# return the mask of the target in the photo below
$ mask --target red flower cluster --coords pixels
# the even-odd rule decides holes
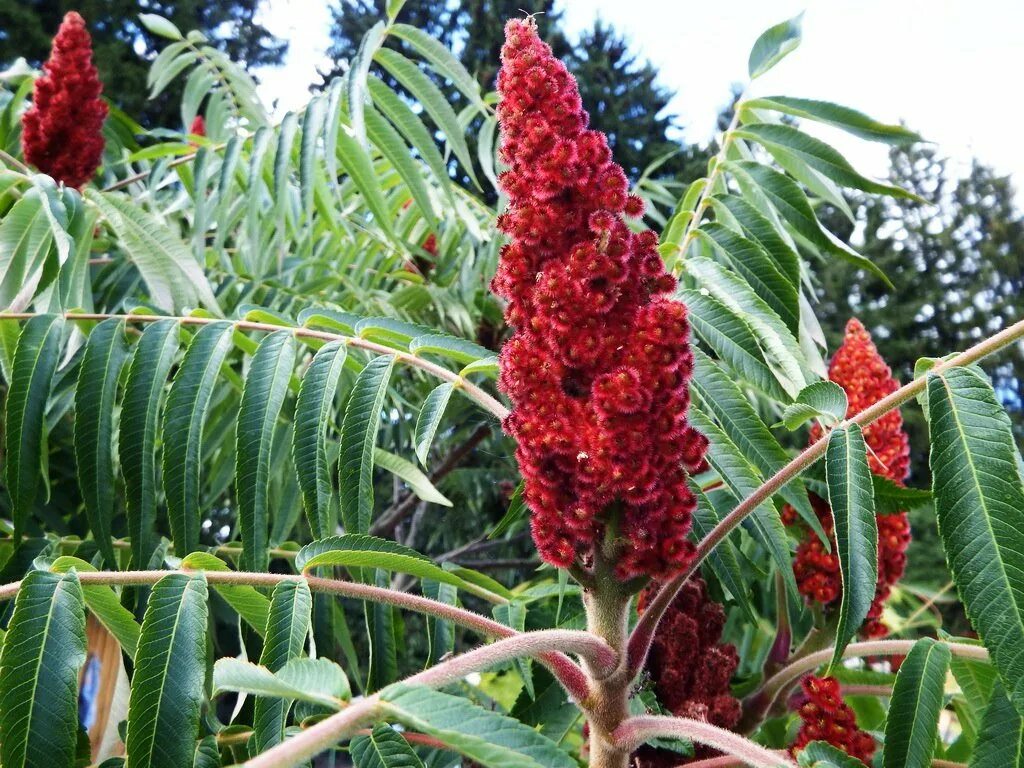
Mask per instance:
[[[829,379],[842,386],[848,397],[847,418],[854,416],[897,389],[898,385],[863,325],[855,318],[847,323],[844,341],[830,363]],[[906,550],[910,541],[910,528],[906,513],[878,515],[878,577],[875,597],[861,633],[870,638],[887,634],[887,628],[879,619],[892,587],[903,575],[906,564]],[[872,472],[902,485],[909,470],[909,442],[898,410],[892,410],[864,429],[863,433],[868,449],[868,461]],[[828,553],[818,538],[812,532],[798,548],[794,568],[799,589],[807,598],[829,606],[840,599],[842,588],[838,557],[834,552]],[[812,494],[812,505],[828,536],[833,538],[833,520],[828,503]],[[787,523],[795,520],[795,510],[786,508]],[[811,435],[812,441],[821,437],[821,431],[816,424]]]
[[[839,682],[835,678],[807,676],[802,682],[803,700],[798,707],[798,713],[803,722],[796,740],[791,748],[794,755],[809,743],[815,741],[824,741],[869,765],[877,747],[872,736],[858,727],[854,712],[841,698]]]
[[[677,716],[698,719],[726,729],[735,728],[742,714],[740,702],[731,694],[730,681],[739,663],[739,658],[734,645],[720,643],[726,616],[722,606],[708,599],[706,583],[700,577],[690,577],[666,612],[653,640],[646,667],[661,704]],[[644,747],[634,755],[638,768],[665,768],[686,762],[678,755],[670,751]],[[637,608],[641,613],[656,590],[656,585],[642,592]],[[702,759],[713,754],[709,749],[697,748],[696,759]]]
[[[189,134],[204,137],[206,136],[206,129],[205,120],[202,115],[196,115],[191,124],[189,130]]]
[[[25,161],[69,187],[79,188],[89,181],[100,164],[104,146],[102,127],[108,108],[100,98],[102,84],[92,60],[91,39],[81,15],[70,11],[65,16],[54,40],[51,55],[43,68],[44,74],[35,81],[32,107],[24,113],[22,144]]]
[[[502,350],[499,386],[515,407],[503,426],[518,441],[517,456],[525,482],[525,497],[533,512],[533,536],[544,561],[563,567],[588,558],[611,518],[622,547],[617,567],[620,578],[673,573],[687,563],[692,549],[686,540],[695,501],[686,484],[686,471],[702,466],[707,440],[687,423],[688,383],[692,367],[686,307],[667,298],[676,281],[665,272],[653,232],[632,233],[622,217],[642,215],[643,202],[628,194],[626,176],[612,159],[605,135],[589,129],[575,80],[540,39],[531,20],[509,21],[498,81],[502,160],[510,167],[499,180],[510,201],[497,226],[512,239],[503,249],[492,289],[507,300],[506,319],[516,332]]]

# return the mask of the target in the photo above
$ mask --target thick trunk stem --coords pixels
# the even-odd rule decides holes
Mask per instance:
[[[588,619],[588,630],[605,640],[619,655],[619,663],[611,674],[586,664],[591,683],[591,692],[586,702],[590,736],[590,768],[628,768],[630,752],[615,745],[612,734],[629,716],[628,702],[631,681],[627,663],[628,617],[631,593],[609,573],[598,577],[593,589],[587,591],[584,597]]]

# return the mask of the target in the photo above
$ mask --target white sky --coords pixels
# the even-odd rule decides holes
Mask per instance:
[[[634,49],[659,67],[662,82],[677,93],[671,109],[679,115],[687,140],[703,141],[712,135],[718,110],[728,101],[731,83],[745,81],[748,50],[762,29],[806,9],[803,46],[756,83],[753,94],[824,98],[863,110],[880,121],[903,121],[939,146],[941,152],[962,162],[974,156],[1024,182],[1024,102],[1018,93],[1024,72],[1024,0],[668,0],[561,0],[569,33],[588,27],[599,15],[628,37]],[[292,41],[285,67],[262,72],[261,93],[284,109],[302,105],[328,42],[330,4],[324,0],[269,0],[263,19],[273,33]],[[867,174],[885,175],[885,149],[815,127],[814,132],[834,144]]]

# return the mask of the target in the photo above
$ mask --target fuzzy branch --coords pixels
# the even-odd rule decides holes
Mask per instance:
[[[631,672],[636,673],[643,667],[659,622],[685,582],[712,550],[751,513],[824,455],[829,437],[824,435],[808,447],[743,501],[711,530],[697,545],[695,556],[687,569],[663,586],[642,615],[630,638],[628,657]],[[936,364],[929,372],[937,374],[955,367],[967,366],[1010,345],[1024,337],[1024,319],[963,352]],[[838,426],[846,426],[855,423],[862,427],[872,423],[888,412],[899,407],[923,391],[927,383],[927,376],[920,376]]]

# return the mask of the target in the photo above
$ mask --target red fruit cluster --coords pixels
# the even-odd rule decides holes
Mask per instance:
[[[848,397],[847,418],[854,416],[897,389],[898,385],[863,325],[855,318],[847,323],[844,341],[830,363],[829,379],[842,386]],[[866,621],[860,632],[869,638],[887,635],[887,629],[879,619],[892,587],[903,575],[906,564],[906,550],[910,541],[910,528],[906,513],[878,515],[878,577],[875,596]],[[868,461],[872,472],[902,485],[909,471],[909,442],[898,410],[893,410],[862,430],[868,449]],[[834,552],[828,553],[816,535],[811,532],[798,548],[794,568],[799,589],[807,598],[825,605],[833,605],[840,599],[842,587],[838,558]],[[833,520],[828,503],[812,494],[812,505],[826,533],[833,539]],[[812,441],[821,438],[821,429],[815,425],[811,435]],[[787,507],[786,521],[795,520],[795,511]]]
[[[499,388],[511,398],[514,409],[503,426],[518,441],[517,456],[525,482],[525,498],[533,512],[533,535],[543,560],[562,567],[588,559],[612,517],[621,547],[616,569],[620,578],[670,574],[686,564],[692,549],[686,540],[696,499],[686,486],[686,470],[702,466],[707,440],[686,422],[692,361],[686,307],[667,298],[676,282],[665,270],[653,232],[632,233],[622,217],[642,215],[643,202],[628,194],[625,172],[613,162],[605,135],[590,129],[575,80],[540,39],[531,20],[509,21],[498,80],[502,159],[509,167],[499,181],[510,201],[497,226],[512,239],[503,249],[492,289],[507,300],[506,319],[516,332],[502,349]]]
[[[824,741],[869,765],[876,749],[876,745],[872,735],[858,728],[854,712],[841,698],[839,682],[835,678],[807,676],[802,682],[803,701],[799,705],[797,711],[803,722],[792,748],[794,755],[809,743],[815,741]]]
[[[189,134],[204,137],[206,136],[206,129],[205,120],[202,115],[196,115],[191,124],[189,130]]]
[[[741,716],[741,704],[731,693],[730,681],[739,663],[737,651],[732,644],[720,644],[726,617],[723,607],[709,599],[705,582],[700,577],[690,577],[666,612],[656,632],[646,666],[660,703],[677,716],[701,720],[726,729],[735,728]],[[686,761],[673,752],[644,747],[634,755],[638,768],[660,768],[679,765]],[[637,611],[642,612],[658,588],[656,583],[641,593]],[[698,748],[695,758],[701,759],[710,756],[710,750]]]
[[[70,11],[65,16],[53,43],[51,55],[43,68],[44,73],[34,84],[32,107],[23,116],[22,145],[25,161],[69,187],[79,188],[91,179],[100,164],[104,146],[102,127],[108,108],[100,98],[102,84],[92,60],[91,39],[81,15]]]

